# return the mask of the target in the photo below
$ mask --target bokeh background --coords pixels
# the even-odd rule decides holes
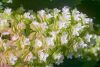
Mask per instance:
[[[100,0],[13,0],[13,3],[7,3],[6,4],[7,0],[1,0],[2,4],[0,4],[0,7],[5,7],[3,8],[9,7],[13,9],[15,11],[21,6],[23,6],[26,11],[33,10],[35,12],[39,10],[48,8],[51,9],[56,8],[60,9],[64,7],[64,6],[68,6],[72,9],[76,8],[81,12],[85,13],[86,14],[91,18],[93,18],[94,23],[95,33],[98,35],[100,35]],[[54,67],[100,67],[100,61],[96,61],[94,60],[88,61],[84,59],[79,58],[75,59],[77,58],[69,59],[65,58],[63,63],[59,65],[55,65],[54,63]]]

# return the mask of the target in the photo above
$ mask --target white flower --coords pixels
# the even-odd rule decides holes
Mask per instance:
[[[85,36],[86,41],[90,42],[90,40],[92,36],[93,35],[87,34],[86,33],[86,38]]]
[[[67,15],[63,14],[63,17],[67,20],[71,20],[71,15]]]
[[[8,20],[0,19],[0,26],[6,25],[7,21]]]
[[[80,13],[81,12],[77,11],[77,9],[74,9],[72,12],[72,14],[74,18],[74,20],[78,21],[82,19],[80,17]]]
[[[78,31],[83,29],[85,27],[83,26],[79,23],[78,22],[76,29]]]
[[[56,64],[60,65],[58,64],[63,63],[64,57],[60,52],[59,54],[55,54],[54,57],[55,60],[57,60]]]
[[[2,35],[9,35],[11,33],[9,32],[3,32]]]
[[[37,13],[42,17],[44,17],[45,13],[45,10],[41,10]]]
[[[62,14],[65,19],[70,20],[71,20],[71,15],[70,14],[69,7],[64,6],[66,7],[62,8]]]
[[[54,31],[53,31],[49,33],[53,36],[51,37],[56,37],[56,34],[58,34]]]
[[[85,18],[83,19],[85,23],[89,23],[93,22],[93,19],[87,18]]]
[[[76,14],[74,18],[74,19],[78,21],[81,20],[80,15],[81,14]]]
[[[9,56],[9,60],[12,65],[14,65],[16,63],[17,59],[17,57],[12,54]]]
[[[24,60],[26,61],[30,61],[37,58],[34,56],[32,56],[34,55],[30,52],[26,57]]]
[[[93,19],[89,18],[87,18],[87,15],[82,13],[80,15],[84,24],[85,22],[87,24],[93,22]]]
[[[8,24],[7,19],[0,19],[0,30],[5,29],[9,27],[9,22]]]
[[[20,37],[18,35],[14,35],[14,37],[13,35],[11,39],[14,41],[18,39]]]
[[[5,50],[9,47],[7,43],[3,43],[3,47]]]
[[[41,51],[38,53],[40,60],[41,61],[46,62],[46,60],[49,55],[48,54]]]
[[[13,9],[7,8],[3,11],[6,12],[4,13],[11,14],[11,10]]]
[[[76,27],[75,29],[74,27],[73,34],[74,35],[79,36],[79,31],[83,29],[85,27],[80,25],[82,24],[78,23]]]
[[[54,46],[54,38],[50,37],[48,37],[47,36],[46,41],[49,46]]]
[[[91,35],[90,42],[91,47],[92,46],[96,44],[96,41],[97,35],[93,34],[95,35]]]
[[[79,36],[78,30],[77,32],[74,28],[73,33],[73,35]]]
[[[70,14],[69,7],[66,6],[62,8],[62,13],[65,14]]]
[[[8,0],[7,3],[12,3],[13,1],[12,0]]]
[[[63,22],[59,21],[59,29],[66,28],[67,26],[66,22]]]
[[[59,32],[60,31],[58,31],[54,31],[50,32],[50,33],[55,40],[56,36]]]
[[[60,11],[60,9],[59,11],[56,7],[54,10],[54,17],[57,17]]]
[[[32,24],[36,26],[40,25],[39,24],[37,21],[33,21]]]
[[[30,45],[30,42],[29,38],[25,38],[24,41],[24,45]]]
[[[0,42],[2,42],[2,38],[0,36]]]
[[[68,42],[67,38],[67,34],[63,34],[61,37],[61,44],[67,44]]]
[[[8,28],[9,26],[9,22],[8,24],[7,19],[0,19],[0,30],[4,30]]]
[[[43,30],[47,29],[48,27],[46,22],[45,22],[41,24]]]
[[[29,13],[31,12],[25,12],[24,15],[25,18],[31,19],[32,17],[33,16]]]
[[[54,9],[54,14],[57,14],[61,11],[59,9],[55,8]]]
[[[25,29],[26,27],[24,23],[23,22],[19,22],[21,23],[18,23],[18,25],[21,29]]]
[[[48,14],[46,15],[47,19],[54,17],[50,14]]]
[[[83,21],[87,16],[86,14],[80,13],[80,17],[81,17]]]
[[[37,39],[35,41],[35,45],[39,47],[43,46],[42,45],[42,44],[41,40]]]
[[[93,39],[96,39],[97,37],[98,36],[94,34]]]
[[[82,40],[79,45],[79,48],[84,48],[88,46],[89,45],[85,44]]]

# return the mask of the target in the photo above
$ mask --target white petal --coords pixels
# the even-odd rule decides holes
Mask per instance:
[[[48,54],[41,51],[40,50],[39,55],[40,60],[45,62],[47,58],[49,55]]]
[[[16,63],[17,59],[17,57],[12,54],[11,54],[9,58],[11,64],[14,65]]]
[[[3,32],[2,35],[9,35],[11,33],[7,32]]]
[[[61,36],[61,43],[63,44],[67,44],[68,42],[67,38],[67,34],[65,34]]]
[[[7,8],[3,11],[6,12],[4,13],[11,14],[11,10],[13,9]]]
[[[57,60],[56,64],[60,65],[58,64],[63,63],[64,57],[63,55],[59,53],[59,54],[54,55],[54,59]]]
[[[59,29],[64,28],[68,27],[67,26],[66,22],[59,21]]]
[[[32,24],[34,25],[38,25],[40,24],[36,21],[33,21]]]
[[[24,15],[25,18],[31,19],[31,15],[30,12],[25,12]]]
[[[41,10],[38,12],[41,17],[44,17],[45,13],[45,10]]]
[[[30,45],[30,41],[29,38],[25,38],[24,43],[24,45]]]
[[[47,40],[46,41],[49,46],[54,46],[54,40],[51,36],[51,38],[49,37],[45,39]]]
[[[14,41],[18,39],[20,37],[18,35],[14,35],[13,37],[12,35],[12,40]]]
[[[42,42],[38,39],[35,40],[35,45],[39,47],[43,46],[42,45]]]
[[[92,36],[93,35],[87,34],[85,38],[89,43],[90,41],[90,40]]]

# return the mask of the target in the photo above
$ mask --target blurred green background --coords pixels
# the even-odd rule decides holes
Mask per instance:
[[[23,6],[26,11],[31,10],[36,11],[47,8],[51,9],[56,8],[60,9],[64,7],[64,6],[68,6],[72,8],[71,9],[77,8],[80,12],[82,12],[86,14],[91,18],[93,18],[95,31],[96,34],[100,35],[100,0],[13,0],[13,3],[11,4],[6,3],[7,0],[2,0],[3,4],[2,5],[4,8],[9,7],[13,8],[13,10],[15,10],[19,8],[21,6]],[[55,67],[100,67],[100,61],[96,62],[98,61],[92,61],[94,60],[90,61],[87,61],[83,59],[77,58],[78,59],[72,58],[74,59],[69,59],[65,58],[64,61],[65,62],[59,65],[56,65],[54,64]]]

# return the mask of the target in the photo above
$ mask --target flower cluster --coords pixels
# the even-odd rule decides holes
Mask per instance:
[[[36,13],[32,12],[18,13],[13,12],[10,8],[7,8],[4,10],[5,11],[0,13],[0,62],[8,64],[12,66],[12,65],[20,67],[26,66],[25,67],[29,66],[32,67],[50,67],[54,66],[52,64],[54,63],[59,64],[63,62],[64,57],[67,57],[68,59],[72,59],[73,57],[78,58],[85,58],[89,60],[96,59],[96,60],[100,60],[100,54],[99,56],[100,50],[100,36],[96,35],[93,31],[94,31],[93,26],[93,22],[91,18],[89,18],[84,14],[78,11],[77,10],[77,9],[72,10],[71,11],[69,7],[65,7],[60,10],[56,8],[52,10],[41,10]]]

